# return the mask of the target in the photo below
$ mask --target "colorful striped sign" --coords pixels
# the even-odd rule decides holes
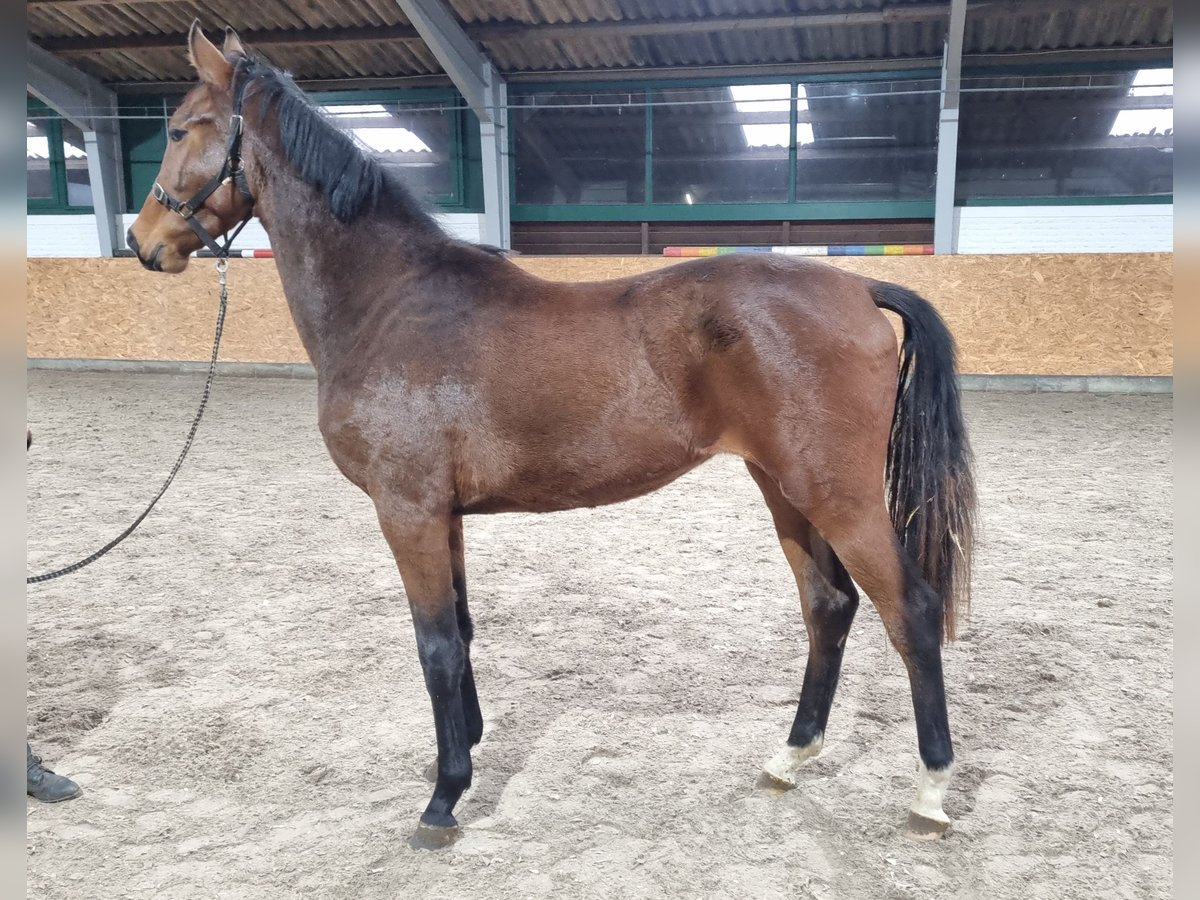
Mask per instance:
[[[932,244],[901,244],[897,245],[823,245],[716,247],[665,247],[662,254],[667,257],[705,257],[737,253],[772,253],[802,256],[884,256],[931,255],[935,252]]]

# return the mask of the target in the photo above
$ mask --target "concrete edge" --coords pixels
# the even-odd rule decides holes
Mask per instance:
[[[969,391],[1043,392],[1080,392],[1102,394],[1173,394],[1173,376],[1068,375],[973,374],[962,374],[960,378],[962,389]]]
[[[198,361],[39,358],[27,358],[27,370],[48,370],[84,373],[109,373],[187,375],[207,373],[209,363]],[[217,371],[219,375],[244,377],[263,377],[312,379],[317,377],[312,365],[297,363],[262,363],[227,361],[217,361]]]
[[[1036,392],[1078,392],[1104,394],[1173,394],[1173,376],[964,374],[960,377],[961,387],[968,391]],[[72,372],[187,375],[207,372],[208,363],[198,361],[177,361],[89,359],[27,358],[28,370],[51,370]],[[295,363],[262,363],[223,361],[217,363],[218,373],[225,376],[294,378],[316,378],[312,365]]]

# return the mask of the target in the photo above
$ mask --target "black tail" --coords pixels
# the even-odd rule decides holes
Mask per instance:
[[[888,503],[894,527],[931,587],[943,598],[943,639],[954,638],[957,617],[969,608],[972,552],[976,501],[971,452],[964,425],[956,369],[956,345],[946,325],[932,305],[912,291],[891,283],[878,283],[870,290],[876,306],[900,315],[904,325],[897,396],[886,465]]]

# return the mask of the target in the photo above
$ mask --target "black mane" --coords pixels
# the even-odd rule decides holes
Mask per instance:
[[[441,233],[440,226],[394,171],[390,171],[374,156],[362,148],[315,105],[287,74],[256,58],[251,58],[242,73],[247,98],[259,97],[257,115],[260,124],[275,112],[281,149],[302,179],[322,192],[333,215],[341,222],[348,223],[367,213],[376,212],[404,221],[407,225]]]

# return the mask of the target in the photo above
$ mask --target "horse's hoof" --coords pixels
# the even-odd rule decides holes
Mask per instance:
[[[914,811],[910,811],[906,827],[906,833],[908,837],[918,840],[937,840],[943,838],[950,827],[950,820],[944,816],[940,819],[931,818]]]
[[[759,774],[755,782],[755,787],[759,789],[769,791],[773,793],[781,794],[796,788],[796,783],[794,779],[782,780],[764,769]]]
[[[796,773],[803,762],[819,754],[822,748],[822,737],[818,736],[804,747],[796,747],[785,744],[781,750],[765,763],[758,782],[759,786],[771,788],[780,791],[787,791],[796,787]]]
[[[428,782],[436,784],[438,773],[438,762],[436,758],[426,767],[423,773],[424,777]]]
[[[909,814],[907,832],[913,838],[925,840],[941,838],[950,826],[950,820],[943,810],[943,801],[951,775],[951,767],[930,770],[923,763],[919,766],[917,792]]]
[[[409,840],[409,846],[414,849],[425,850],[434,850],[443,849],[454,843],[461,834],[461,828],[457,825],[447,827],[428,825],[422,822],[418,826]]]

